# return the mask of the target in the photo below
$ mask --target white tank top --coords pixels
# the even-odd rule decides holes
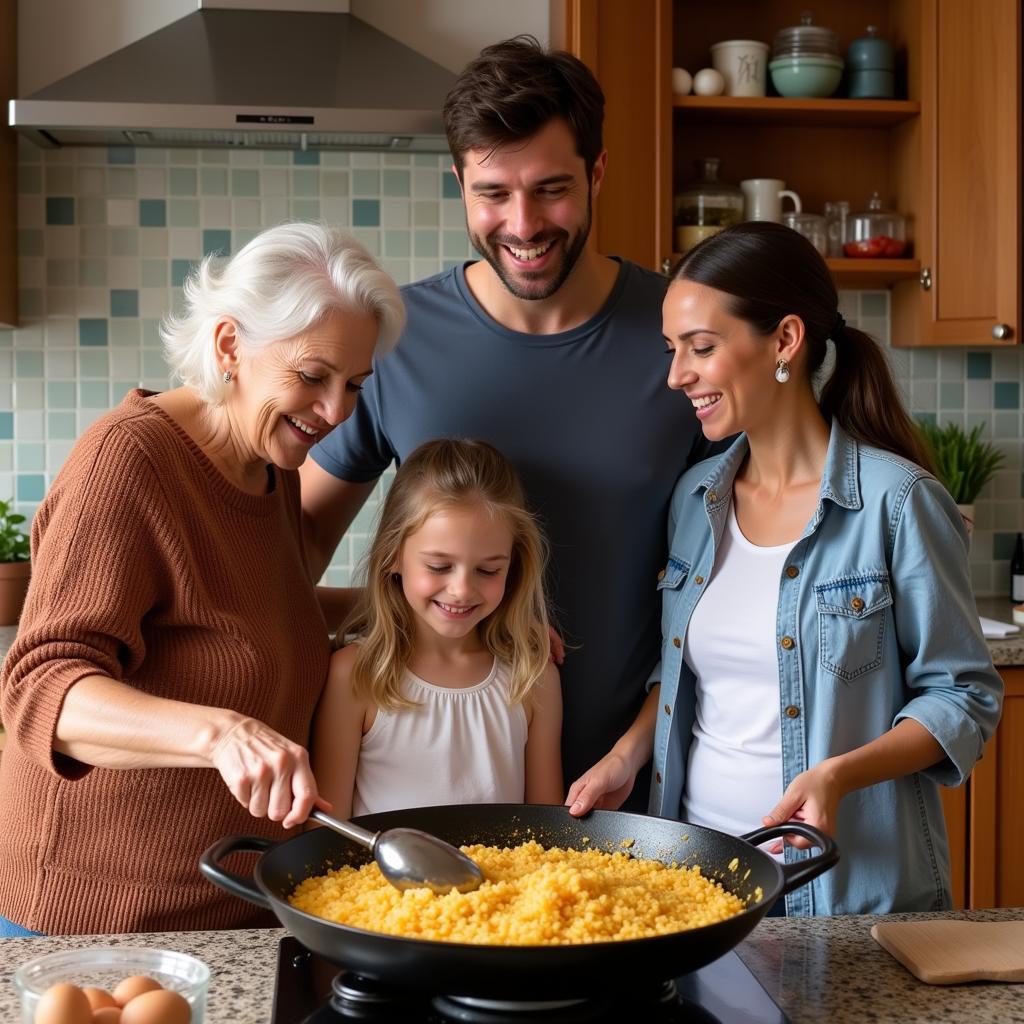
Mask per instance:
[[[762,827],[761,817],[771,811],[783,793],[780,715],[780,686],[777,662],[776,622],[780,578],[793,543],[769,547],[754,546],[741,533],[731,505],[714,574],[692,614],[684,647],[684,659],[696,676],[696,713],[689,752],[682,812],[687,821],[736,835]]]
[[[523,703],[508,706],[508,667],[496,660],[485,680],[468,688],[452,688],[431,684],[407,671],[402,693],[420,704],[416,709],[389,711],[378,709],[372,726],[362,739],[353,797],[353,814],[358,815],[409,807],[449,804],[504,802],[522,803],[525,798],[525,751],[528,729]]]

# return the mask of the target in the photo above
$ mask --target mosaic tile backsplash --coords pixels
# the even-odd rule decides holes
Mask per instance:
[[[457,183],[443,155],[117,148],[44,151],[23,140],[19,150],[19,256],[21,328],[0,331],[0,499],[13,494],[19,511],[32,515],[79,434],[134,386],[164,390],[170,383],[157,335],[160,318],[180,301],[180,286],[192,263],[211,251],[231,254],[263,228],[290,219],[321,219],[348,228],[401,284],[424,277],[471,255]],[[896,375],[915,416],[941,423],[984,424],[984,435],[1006,453],[1005,465],[979,497],[972,549],[972,578],[978,594],[1001,594],[1008,589],[1008,567],[1016,532],[1024,527],[1024,439],[1021,415],[1024,349],[888,350]],[[889,344],[889,293],[850,291],[840,295],[844,317]],[[381,487],[341,544],[325,580],[338,585],[348,583],[371,530]]]

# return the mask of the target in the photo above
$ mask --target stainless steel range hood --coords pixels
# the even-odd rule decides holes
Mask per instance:
[[[447,151],[440,111],[454,74],[350,14],[223,9],[204,0],[198,10],[27,97],[10,101],[9,124],[44,147],[112,145]]]

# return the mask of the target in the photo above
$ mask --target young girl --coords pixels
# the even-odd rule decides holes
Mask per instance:
[[[753,221],[722,232],[695,247],[684,259],[663,301],[663,328],[669,355],[668,385],[693,404],[706,437],[715,442],[740,434],[726,452],[688,470],[677,484],[670,511],[668,560],[656,583],[663,597],[663,657],[638,720],[609,754],[569,789],[571,811],[580,814],[596,803],[615,806],[630,791],[637,768],[654,754],[650,811],[737,834],[798,819],[834,836],[843,855],[839,865],[785,897],[785,913],[796,915],[938,910],[950,905],[949,863],[939,785],[959,785],[967,778],[999,719],[1002,686],[981,633],[970,584],[966,536],[955,502],[926,468],[929,462],[891,376],[885,355],[870,337],[844,323],[828,268],[810,243],[788,227]],[[828,338],[834,343],[835,369],[817,398],[814,379],[825,358]],[[787,862],[805,857],[806,841],[794,837],[783,853]]]
[[[561,696],[557,669],[551,663],[543,584],[544,545],[512,467],[497,450],[480,441],[435,440],[419,446],[400,467],[384,502],[377,533],[367,557],[367,579],[362,604],[338,636],[354,631],[356,641],[335,651],[313,728],[313,769],[321,792],[338,816],[346,817],[406,807],[473,802],[561,803],[563,793],[560,763]]]

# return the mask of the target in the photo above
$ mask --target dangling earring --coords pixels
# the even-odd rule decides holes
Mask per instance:
[[[789,363],[785,360],[780,358],[777,363],[776,369],[774,374],[776,381],[782,384],[786,383],[790,378]]]
[[[233,379],[231,371],[226,371],[223,375],[223,379],[224,383],[229,384]]]
[[[400,583],[402,578],[400,573],[394,571],[391,575],[392,582],[396,583]]]

